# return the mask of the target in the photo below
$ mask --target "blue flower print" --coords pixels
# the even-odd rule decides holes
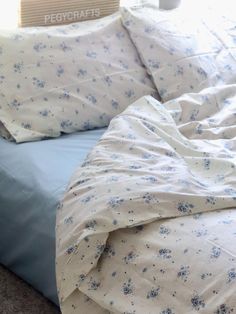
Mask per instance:
[[[29,130],[32,128],[30,123],[23,123],[25,122],[21,123],[22,127]]]
[[[228,272],[228,283],[232,282],[232,281],[236,280],[236,269],[234,268],[233,268],[229,271]]]
[[[110,76],[106,76],[104,79],[108,86],[110,87],[112,84],[112,80]]]
[[[108,205],[112,208],[116,208],[121,205],[124,201],[125,200],[119,197],[111,197],[108,203]]]
[[[89,285],[89,290],[97,290],[101,284],[100,282],[95,280],[92,278],[90,278]]]
[[[85,77],[87,74],[87,70],[85,70],[81,68],[78,70],[77,76],[80,77]]]
[[[62,120],[60,124],[61,128],[64,129],[70,128],[72,125],[73,124],[72,121],[68,120]]]
[[[116,100],[112,99],[111,103],[112,107],[116,110],[119,108],[119,104]]]
[[[86,230],[87,229],[91,229],[94,230],[97,224],[96,220],[92,220],[88,221],[85,225]]]
[[[87,51],[86,56],[90,58],[95,59],[97,58],[97,53],[94,51]]]
[[[90,94],[87,96],[86,97],[92,104],[96,104],[97,102],[97,100],[95,96],[91,94]]]
[[[160,249],[159,252],[159,256],[164,259],[170,259],[171,257],[171,252],[173,252],[169,249],[165,248],[164,249]]]
[[[35,43],[33,47],[33,49],[37,52],[39,52],[48,47],[43,43],[41,42],[38,43]]]
[[[160,290],[160,288],[153,288],[149,291],[148,292],[146,297],[148,298],[146,299],[152,299],[158,297]]]
[[[64,69],[60,64],[57,68],[57,76],[60,77],[64,74]]]
[[[59,99],[68,100],[70,99],[70,92],[68,90],[64,89],[63,90],[60,96],[59,95]]]
[[[21,103],[16,99],[15,98],[12,102],[11,101],[9,105],[8,103],[8,106],[13,108],[17,110],[18,110],[21,105]]]
[[[234,309],[233,309],[229,307],[225,304],[221,304],[214,313],[215,314],[230,314],[234,312]]]
[[[133,263],[138,256],[137,254],[136,254],[132,251],[128,253],[129,254],[122,259],[124,260],[126,264]]]
[[[72,51],[72,48],[68,46],[65,42],[63,42],[60,44],[60,48],[65,52],[70,51]]]
[[[189,214],[191,213],[193,208],[194,208],[194,205],[190,203],[186,202],[179,202],[177,206],[178,211],[184,214]]]
[[[116,37],[120,40],[124,38],[125,37],[125,33],[120,31],[121,32],[117,32],[116,35]]]
[[[194,295],[191,299],[191,303],[193,308],[197,311],[201,310],[200,309],[205,307],[205,303],[202,297],[198,295]]]
[[[161,311],[160,314],[176,314],[169,308],[166,309]]]
[[[128,281],[124,283],[122,288],[124,295],[132,294],[133,293],[134,287],[132,283],[132,281],[130,278]]]
[[[150,59],[148,60],[148,64],[151,68],[155,69],[159,69],[160,67],[160,62],[156,60]]]
[[[128,98],[132,98],[135,94],[135,92],[134,91],[130,89],[131,90],[125,91],[126,98],[127,97]]]
[[[33,85],[34,85],[39,88],[44,88],[46,83],[44,80],[37,79],[36,77],[33,77]]]
[[[177,275],[177,277],[181,279],[185,282],[187,281],[188,277],[189,273],[190,275],[189,266],[181,266],[181,267]]]
[[[15,63],[14,66],[14,72],[18,73],[22,73],[23,66],[23,62],[18,62],[20,63]]]

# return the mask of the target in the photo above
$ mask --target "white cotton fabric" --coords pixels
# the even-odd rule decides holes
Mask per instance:
[[[230,314],[236,310],[235,294],[236,288],[236,251],[235,244],[236,208],[236,85],[205,89],[200,93],[187,94],[163,104],[148,96],[138,100],[112,121],[107,131],[89,155],[83,165],[75,172],[57,215],[57,280],[62,314],[132,313],[139,314],[225,313]]]
[[[220,16],[219,11],[215,14],[214,10],[209,8],[204,11],[193,14],[189,14],[189,10],[185,10],[184,6],[174,10],[167,11],[159,10],[157,6],[147,4],[134,8],[122,8],[121,11],[123,22],[137,48],[142,59],[153,79],[163,101],[169,100],[188,92],[198,92],[207,87],[228,84],[236,83],[236,19],[225,15]]]
[[[72,24],[64,26],[21,29],[10,31],[2,30],[0,36],[0,121],[5,128],[5,132],[0,126],[0,134],[6,137],[6,130],[18,142],[28,141],[58,136],[62,133],[69,133],[80,130],[85,130],[107,126],[111,118],[121,112],[132,102],[142,96],[149,94],[155,94],[156,90],[148,75],[126,30],[122,25],[119,13],[99,20]]]

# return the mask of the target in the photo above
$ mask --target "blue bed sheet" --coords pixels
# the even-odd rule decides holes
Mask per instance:
[[[75,133],[70,135],[65,135],[59,138],[36,142],[20,144],[10,143],[0,137],[0,263],[6,266],[25,280],[55,303],[58,304],[56,288],[55,269],[55,229],[56,209],[61,199],[75,168],[81,164],[89,151],[93,147],[103,134],[105,129]]]

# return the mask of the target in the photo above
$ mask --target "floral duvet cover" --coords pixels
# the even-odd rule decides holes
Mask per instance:
[[[112,120],[109,128],[88,156],[82,167],[78,168],[72,179],[68,190],[58,211],[57,224],[57,280],[62,313],[97,314],[103,313],[168,314],[201,313],[227,314],[236,312],[236,131],[236,84],[214,88],[208,88],[197,94],[187,94],[163,104],[149,96],[144,97],[130,106],[121,114]]]

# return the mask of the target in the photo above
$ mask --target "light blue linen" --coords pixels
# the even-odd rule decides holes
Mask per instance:
[[[89,151],[103,134],[106,129],[99,129],[62,136],[61,138],[29,143],[19,144],[12,143],[0,138],[0,262],[17,274],[55,303],[58,304],[55,275],[55,230],[56,208],[69,182],[71,176],[76,167],[81,164]]]

